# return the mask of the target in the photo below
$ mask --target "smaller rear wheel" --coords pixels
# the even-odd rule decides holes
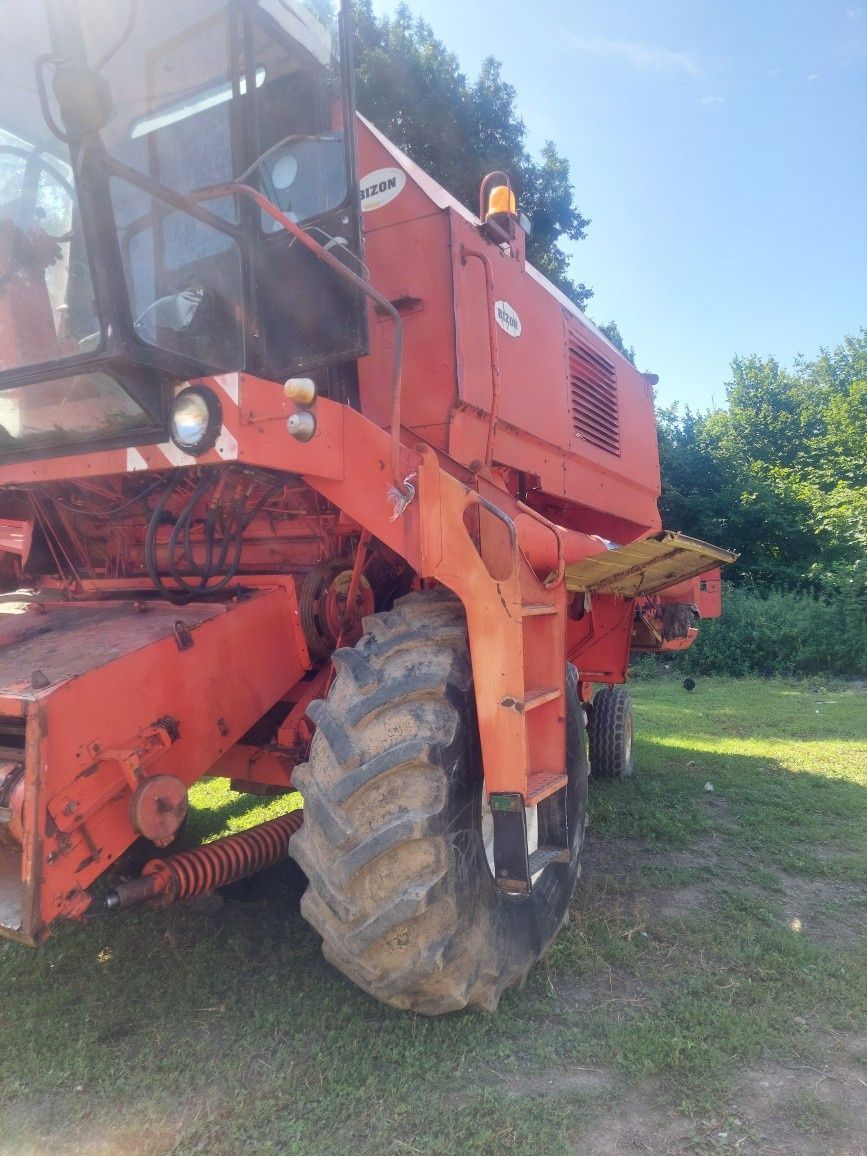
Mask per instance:
[[[623,779],[632,776],[634,766],[633,747],[633,713],[631,699],[625,688],[619,686],[599,689],[588,712],[588,729],[591,778],[599,779]]]

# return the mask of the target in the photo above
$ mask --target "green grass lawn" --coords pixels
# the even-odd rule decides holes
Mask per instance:
[[[497,1014],[423,1019],[388,1010],[351,987],[322,960],[316,935],[274,891],[265,899],[130,913],[85,926],[63,925],[38,952],[8,942],[0,947],[0,1152],[242,1153],[749,1152],[860,1152],[866,1143],[867,1091],[867,694],[820,684],[702,679],[691,696],[673,678],[634,685],[638,728],[635,778],[593,788],[586,862],[568,926],[522,992],[507,993]],[[218,781],[195,789],[194,834],[237,829],[288,806],[233,795]]]

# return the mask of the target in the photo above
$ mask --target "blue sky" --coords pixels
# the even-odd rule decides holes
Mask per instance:
[[[410,9],[429,23],[472,77],[487,54],[503,61],[505,77],[516,89],[532,152],[550,137],[570,162],[578,207],[592,220],[587,239],[572,246],[574,275],[595,289],[587,312],[598,322],[616,319],[627,343],[635,346],[639,367],[660,374],[659,399],[701,408],[724,401],[730,359],[736,354],[772,355],[787,365],[800,353],[810,356],[867,323],[867,0],[540,0],[519,4],[511,0],[410,0]],[[379,14],[395,10],[394,0],[373,0]]]

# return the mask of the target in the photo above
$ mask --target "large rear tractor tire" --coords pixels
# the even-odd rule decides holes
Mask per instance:
[[[570,856],[568,862],[550,863],[536,876],[529,896],[503,895],[495,886],[482,833],[483,780],[465,618],[460,601],[443,589],[404,596],[390,612],[368,616],[358,646],[334,653],[337,676],[326,700],[312,704],[309,713],[317,727],[308,764],[298,768],[293,779],[304,796],[305,822],[289,849],[310,880],[300,910],[322,937],[325,957],[367,993],[392,1006],[431,1015],[467,1008],[494,1010],[504,989],[520,983],[551,944],[565,918],[578,873],[578,858],[584,835],[588,767],[583,723],[574,668],[568,667],[567,753],[569,774],[565,805]],[[566,837],[562,793],[537,808],[539,843]]]
[[[632,775],[634,767],[633,743],[634,727],[632,703],[629,695],[623,687],[615,686],[597,691],[588,714],[588,726],[590,774],[593,779],[626,779]]]

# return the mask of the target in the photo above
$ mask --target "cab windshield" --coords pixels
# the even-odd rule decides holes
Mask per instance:
[[[123,375],[99,372],[98,358],[122,357],[169,372],[172,358],[181,358],[179,377],[246,368],[245,304],[255,285],[242,239],[252,230],[267,245],[278,226],[230,198],[197,202],[195,192],[238,179],[254,185],[296,221],[310,222],[346,203],[349,187],[337,29],[328,0],[10,0],[0,0],[0,450],[10,438],[48,444],[53,436],[113,433],[154,422],[125,391]],[[98,81],[107,96],[103,121],[75,134],[55,81],[70,62]],[[58,385],[80,365],[86,370]]]
[[[199,215],[162,199],[154,188],[136,181],[136,173],[184,196],[235,180],[250,181],[297,221],[307,221],[343,202],[347,193],[346,161],[342,129],[342,99],[336,27],[296,0],[250,0],[232,5],[222,0],[114,0],[77,0],[90,66],[98,65],[112,95],[113,115],[100,134],[109,157],[131,171],[116,170],[110,181],[110,194],[135,327],[139,340],[225,369],[243,366],[244,336],[242,321],[243,262],[237,237],[241,208],[233,197],[205,202]]]

